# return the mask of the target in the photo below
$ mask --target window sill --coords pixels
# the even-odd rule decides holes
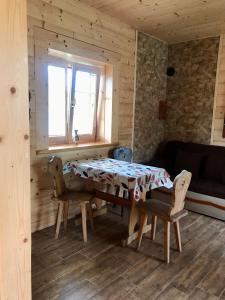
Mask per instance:
[[[46,154],[57,153],[70,151],[88,149],[100,148],[118,146],[118,143],[97,142],[96,142],[92,143],[87,143],[75,145],[74,144],[66,145],[57,145],[49,147],[48,149],[38,150],[36,152],[37,155]]]

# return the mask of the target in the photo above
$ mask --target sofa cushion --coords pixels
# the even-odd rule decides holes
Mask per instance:
[[[178,150],[177,153],[174,170],[176,175],[180,173],[182,170],[186,170],[192,173],[192,177],[196,179],[199,177],[199,173],[203,156],[201,153],[197,153],[187,152],[182,150]]]
[[[225,199],[225,184],[219,183],[216,181],[209,180],[205,179],[202,179],[198,180],[193,180],[190,185],[189,190],[195,192],[207,195]]]
[[[223,178],[225,174],[223,174],[225,169],[225,156],[212,154],[213,155],[209,155],[206,160],[203,172],[202,177],[206,179],[217,181],[221,183],[225,180],[225,178]]]

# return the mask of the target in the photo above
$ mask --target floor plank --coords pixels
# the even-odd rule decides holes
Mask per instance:
[[[208,294],[207,292],[202,290],[198,288],[195,288],[194,290],[189,297],[189,300],[216,300],[219,298],[213,295]]]
[[[198,286],[203,290],[207,292],[212,295],[215,295],[219,297],[223,292],[225,287],[225,257],[223,257],[219,260],[220,261],[211,265],[210,269],[202,281]]]
[[[60,238],[56,241],[54,237],[54,226],[33,234],[32,266],[33,300],[77,300],[96,299],[106,300],[121,299],[138,300],[147,299],[168,300],[172,299],[215,300],[225,300],[225,223],[196,213],[191,213],[181,221],[181,229],[183,252],[179,253],[176,249],[174,235],[171,231],[171,263],[167,266],[163,260],[163,229],[162,222],[158,222],[157,226],[156,239],[153,243],[149,238],[149,234],[144,236],[140,251],[136,252],[136,243],[134,242],[127,248],[121,248],[121,239],[126,236],[127,229],[126,224],[127,220],[126,213],[124,219],[111,212],[95,219],[95,229],[93,233],[88,226],[88,242],[83,244],[81,226],[75,226],[73,221],[69,222],[67,232],[61,231]]]
[[[112,300],[121,299],[126,299],[130,292],[131,293],[134,288],[134,285],[129,281],[121,277],[118,277],[117,279],[110,284],[104,288],[90,299],[94,299],[97,300],[108,299]]]
[[[170,286],[162,292],[158,298],[157,296],[157,300],[169,300],[173,299],[180,300],[186,300],[190,297],[188,295],[176,288],[172,286]]]

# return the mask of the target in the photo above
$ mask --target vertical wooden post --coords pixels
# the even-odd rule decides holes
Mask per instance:
[[[222,137],[225,138],[225,115],[224,115],[223,128]]]
[[[0,0],[0,64],[1,68],[0,79],[0,300],[17,300],[31,300],[31,264],[30,199],[30,181],[29,124],[28,78],[27,61],[27,26],[26,21],[27,17],[26,4],[26,0]]]

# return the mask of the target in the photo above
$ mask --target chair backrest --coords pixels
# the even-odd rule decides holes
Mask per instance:
[[[53,178],[54,190],[54,196],[57,197],[61,196],[65,191],[66,189],[65,182],[63,176],[63,166],[61,158],[60,158],[56,156],[50,156],[49,160],[48,169]]]
[[[173,187],[172,203],[171,201],[171,203],[172,207],[170,215],[173,215],[181,211],[184,207],[186,194],[187,192],[191,181],[192,173],[189,172],[185,170],[183,170],[179,175],[178,174],[174,180]]]
[[[119,160],[128,162],[132,162],[133,156],[133,154],[132,149],[131,149],[127,147],[118,147],[120,148],[116,148],[113,152],[113,158]]]

